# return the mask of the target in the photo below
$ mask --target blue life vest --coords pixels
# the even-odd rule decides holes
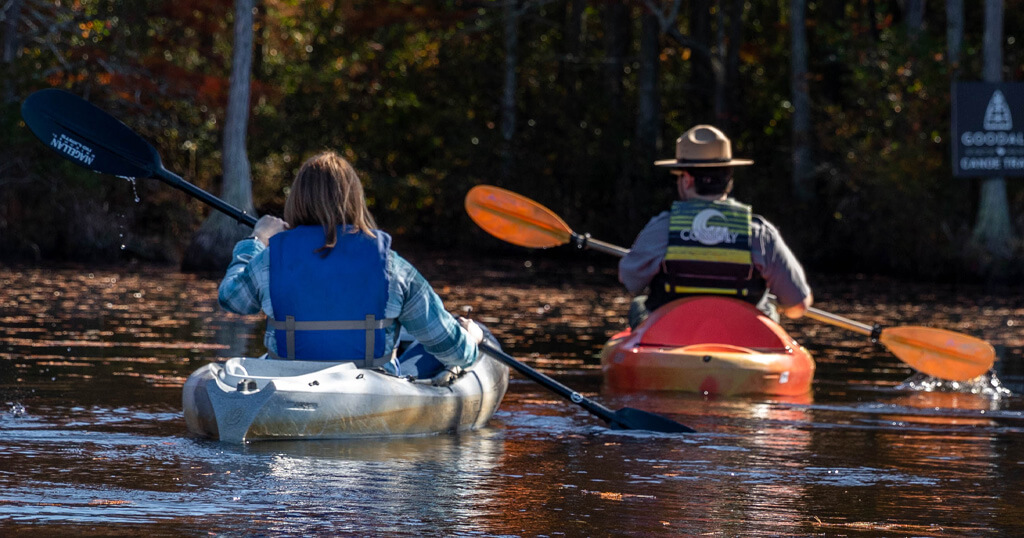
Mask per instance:
[[[277,347],[275,358],[324,361],[353,361],[365,368],[379,366],[391,359],[385,356],[385,328],[395,322],[385,318],[389,281],[387,262],[391,239],[389,235],[379,230],[374,231],[376,237],[371,237],[350,227],[338,227],[337,244],[330,250],[318,252],[326,240],[321,226],[299,226],[272,236],[270,240],[270,295],[274,318],[268,321],[273,329]]]
[[[700,295],[729,295],[754,304],[758,303],[766,288],[764,281],[754,269],[751,250],[752,232],[752,214],[750,206],[729,199],[721,201],[690,200],[674,202],[671,209],[668,246],[662,269],[652,281],[647,307],[650,311],[676,298]]]

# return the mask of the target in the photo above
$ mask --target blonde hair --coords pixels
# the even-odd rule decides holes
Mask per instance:
[[[291,227],[303,225],[318,225],[324,227],[325,245],[316,251],[325,254],[337,244],[337,226],[351,225],[358,231],[374,237],[375,222],[366,204],[363,188],[357,173],[348,161],[333,151],[327,151],[311,157],[301,165],[285,202],[284,219]]]

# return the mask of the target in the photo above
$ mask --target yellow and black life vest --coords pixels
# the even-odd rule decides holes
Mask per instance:
[[[652,281],[647,308],[652,311],[659,306],[677,298],[698,295],[727,295],[756,304],[765,290],[765,284],[754,269],[751,250],[752,232],[752,212],[751,207],[732,200],[714,201],[693,200],[673,202],[671,211],[668,246],[661,270]]]

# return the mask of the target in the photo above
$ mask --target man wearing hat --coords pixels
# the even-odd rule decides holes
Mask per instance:
[[[752,165],[753,160],[733,158],[729,139],[719,130],[709,125],[698,125],[685,132],[677,141],[675,159],[655,161],[656,166],[670,168],[674,175],[680,200],[673,202],[671,209],[652,218],[637,237],[630,251],[619,263],[619,280],[635,295],[649,289],[648,296],[638,295],[630,307],[630,326],[635,327],[652,311],[677,298],[700,295],[719,295],[733,297],[753,303],[770,315],[777,317],[766,297],[768,291],[776,296],[779,309],[789,318],[801,317],[814,301],[802,267],[783,240],[775,226],[760,216],[752,214],[751,208],[730,198],[733,167]]]

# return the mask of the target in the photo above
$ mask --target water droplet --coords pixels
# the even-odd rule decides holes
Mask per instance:
[[[134,200],[136,203],[140,203],[140,198],[137,192],[137,187],[136,178],[132,177],[124,176],[117,176],[121,177],[131,183],[134,196]]]
[[[9,412],[15,417],[19,417],[26,414],[26,409],[20,402],[14,402],[10,404]]]

